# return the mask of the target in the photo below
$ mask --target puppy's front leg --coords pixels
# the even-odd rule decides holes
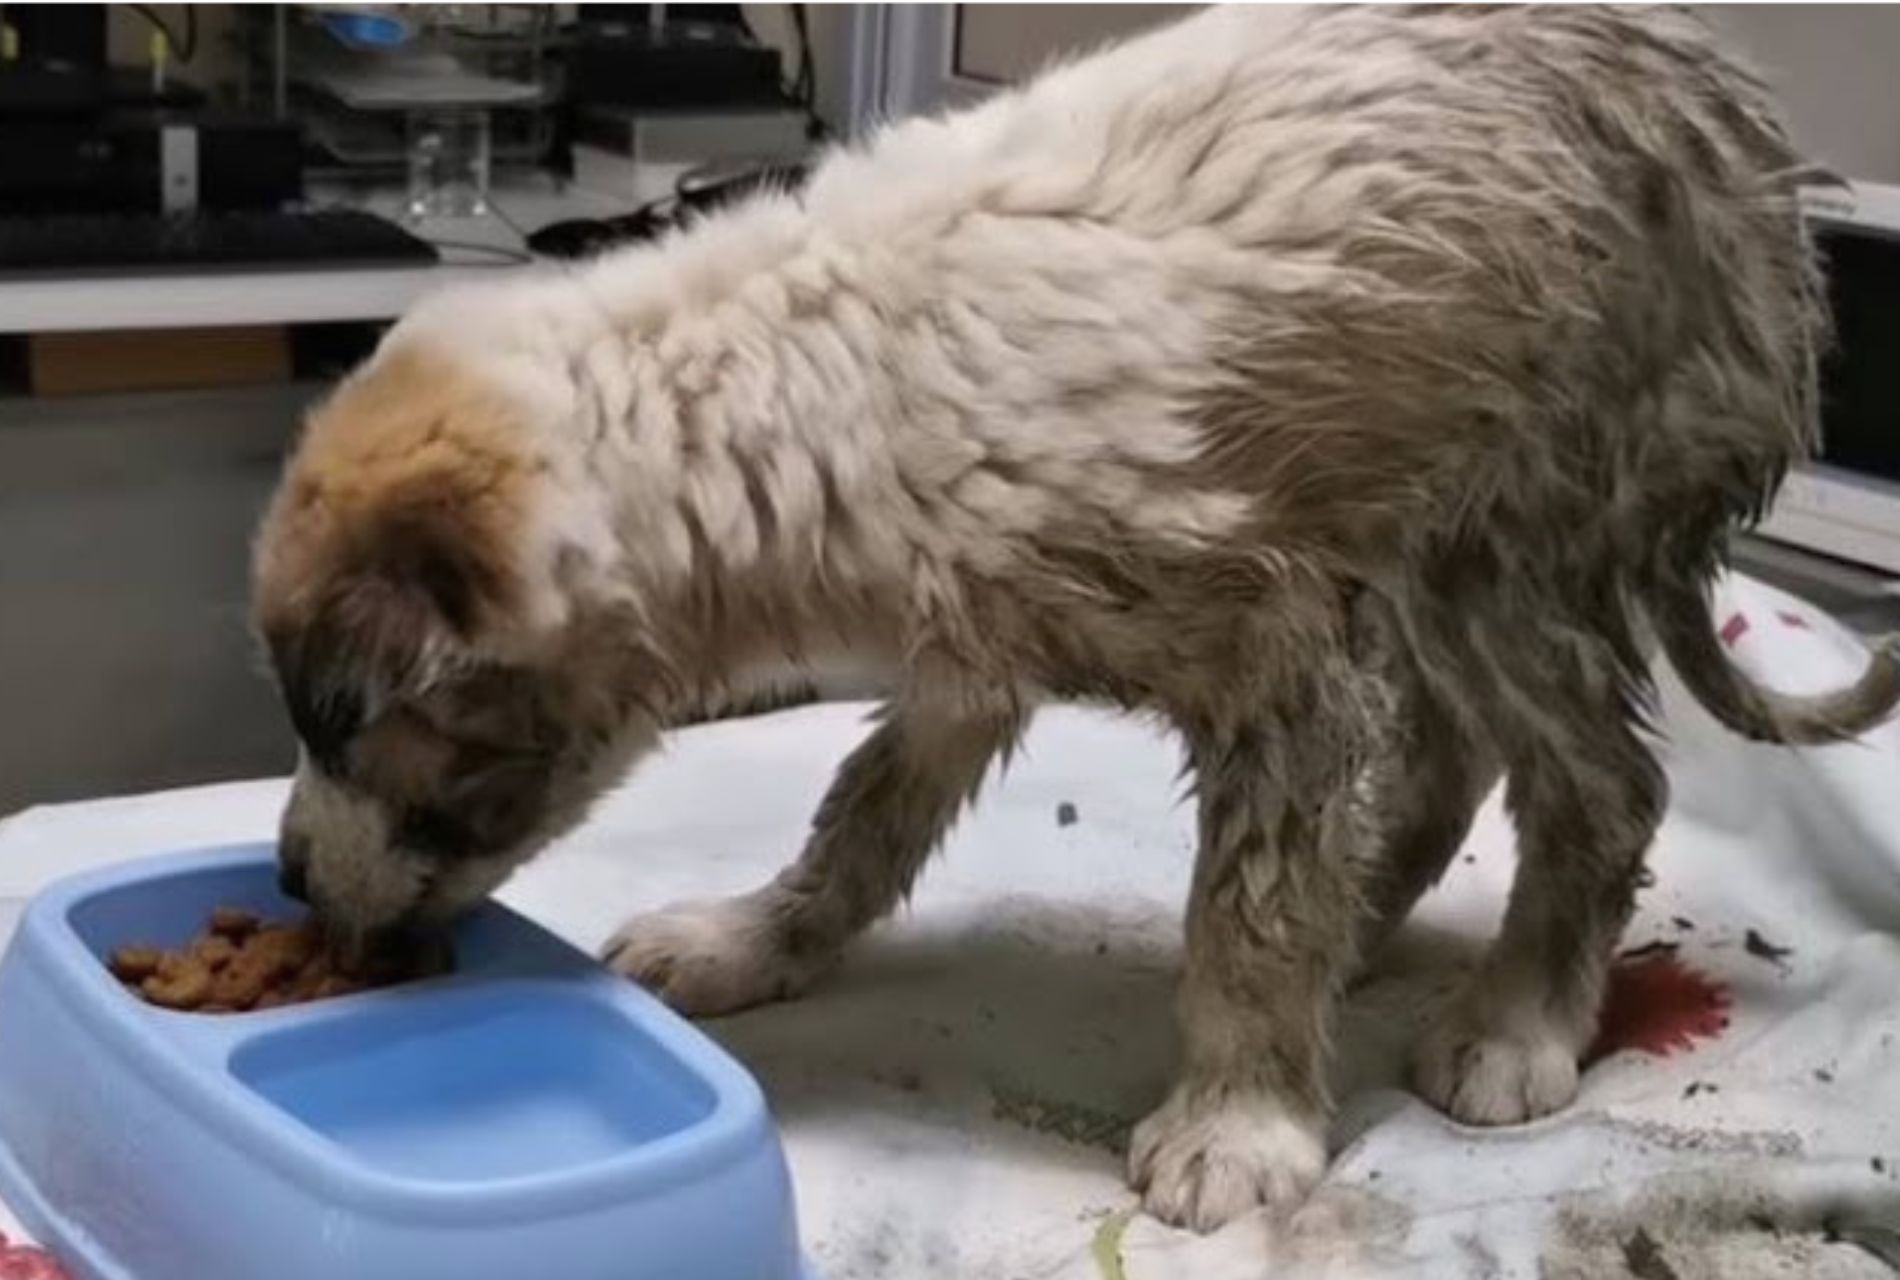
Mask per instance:
[[[1181,1074],[1168,1100],[1136,1128],[1130,1148],[1131,1178],[1151,1213],[1171,1223],[1209,1231],[1260,1205],[1286,1209],[1301,1202],[1324,1172],[1329,1105],[1323,1074],[1334,999],[1351,962],[1365,866],[1355,843],[1360,819],[1350,794],[1353,751],[1342,736],[1308,717],[1296,731],[1285,721],[1232,724],[1189,731],[1189,751],[1199,793],[1200,847],[1187,915],[1186,965],[1178,1009],[1184,1044]]]
[[[800,994],[834,965],[847,942],[899,903],[957,815],[978,789],[992,760],[1022,732],[1023,711],[1012,699],[989,707],[898,701],[884,708],[876,730],[844,763],[822,803],[803,854],[762,889],[735,898],[682,903],[627,921],[609,943],[604,956],[612,967],[636,979],[684,1013],[712,1016]]]

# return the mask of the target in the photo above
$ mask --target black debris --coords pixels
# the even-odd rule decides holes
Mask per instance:
[[[1630,1273],[1639,1280],[1680,1280],[1678,1272],[1669,1264],[1657,1242],[1644,1228],[1640,1227],[1623,1245],[1624,1262]]]
[[[1685,917],[1679,916],[1674,916],[1671,921],[1677,929],[1685,931],[1692,931],[1696,928],[1693,921]]]
[[[1620,958],[1626,960],[1640,959],[1654,955],[1673,955],[1679,950],[1679,944],[1672,941],[1657,940],[1622,952]]]
[[[1794,953],[1792,948],[1778,946],[1770,942],[1756,929],[1751,928],[1746,931],[1744,942],[1746,951],[1752,956],[1779,965],[1785,965],[1786,958]]]
[[[1900,1271],[1900,1232],[1888,1226],[1867,1222],[1844,1222],[1830,1218],[1822,1222],[1823,1238],[1830,1244],[1843,1243],[1857,1247],[1895,1270]]]
[[[1067,827],[1075,824],[1079,818],[1078,810],[1074,803],[1065,800],[1057,806],[1056,815],[1056,820],[1059,827]]]

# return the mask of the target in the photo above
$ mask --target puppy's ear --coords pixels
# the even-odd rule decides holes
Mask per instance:
[[[333,755],[393,697],[427,688],[447,670],[469,659],[486,629],[500,622],[515,601],[515,583],[500,542],[483,522],[480,501],[471,502],[452,477],[412,477],[345,521],[325,520],[322,554],[307,566],[310,575],[259,621],[298,736],[315,756]]]

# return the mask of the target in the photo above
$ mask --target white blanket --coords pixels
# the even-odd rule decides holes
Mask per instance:
[[[1151,1280],[1380,1275],[1601,1277],[1889,1276],[1900,1195],[1900,728],[1884,728],[1865,744],[1798,753],[1749,745],[1722,733],[1670,683],[1664,692],[1674,798],[1629,946],[1663,942],[1634,964],[1704,976],[1728,995],[1727,1023],[1670,1054],[1615,1052],[1588,1069],[1577,1105],[1536,1125],[1487,1132],[1453,1124],[1402,1088],[1404,1054],[1433,1000],[1449,989],[1495,926],[1513,866],[1509,828],[1492,802],[1455,867],[1350,1004],[1341,1033],[1334,1167],[1310,1206],[1278,1230],[1257,1216],[1206,1239],[1176,1233],[1130,1213],[1117,1149],[1130,1122],[1161,1097],[1172,1059],[1170,993],[1192,838],[1173,743],[1141,725],[1090,711],[1045,712],[1018,761],[964,822],[904,913],[854,952],[840,974],[804,1001],[721,1021],[709,1028],[762,1078],[783,1127],[808,1247],[828,1280]],[[863,733],[863,707],[827,706],[685,730],[585,827],[510,884],[504,898],[590,949],[627,913],[678,898],[751,888],[794,853],[832,766]],[[9,929],[18,901],[66,871],[150,852],[271,836],[285,787],[274,780],[30,810],[0,824],[0,928]],[[1858,642],[1804,604],[1739,580],[1724,590],[1732,652],[1766,682],[1800,693],[1846,682],[1865,659]]]

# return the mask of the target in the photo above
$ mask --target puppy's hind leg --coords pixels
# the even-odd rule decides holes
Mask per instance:
[[[1407,917],[1422,895],[1438,882],[1467,837],[1478,809],[1501,772],[1493,750],[1461,727],[1452,708],[1427,688],[1421,676],[1408,666],[1394,698],[1395,729],[1373,763],[1368,799],[1373,837],[1370,853],[1374,860],[1366,893],[1369,910],[1362,919],[1358,955],[1366,961]]]
[[[1420,1042],[1415,1079],[1422,1094],[1453,1117],[1472,1124],[1506,1124],[1536,1118],[1571,1102],[1578,1088],[1578,1060],[1595,1034],[1609,965],[1631,913],[1643,859],[1666,803],[1666,780],[1623,709],[1566,707],[1569,730],[1562,740],[1542,743],[1511,757],[1506,799],[1518,825],[1520,859],[1501,934],[1469,986]]]
[[[1187,914],[1186,965],[1178,1002],[1184,1064],[1167,1100],[1137,1127],[1131,1140],[1130,1175],[1150,1212],[1171,1223],[1209,1231],[1262,1204],[1283,1211],[1297,1206],[1324,1173],[1328,1111],[1324,1071],[1334,1000],[1349,968],[1363,904],[1362,811],[1351,789],[1360,764],[1357,726],[1324,696],[1247,719],[1185,726],[1199,798],[1200,847]]]
[[[646,986],[683,1013],[712,1016],[800,994],[834,965],[848,942],[899,902],[964,805],[975,795],[993,759],[1015,741],[1024,726],[1024,711],[1014,702],[950,712],[936,702],[921,706],[901,701],[884,707],[878,727],[842,765],[820,808],[802,856],[761,889],[730,899],[686,902],[630,919],[604,949],[607,964]]]

